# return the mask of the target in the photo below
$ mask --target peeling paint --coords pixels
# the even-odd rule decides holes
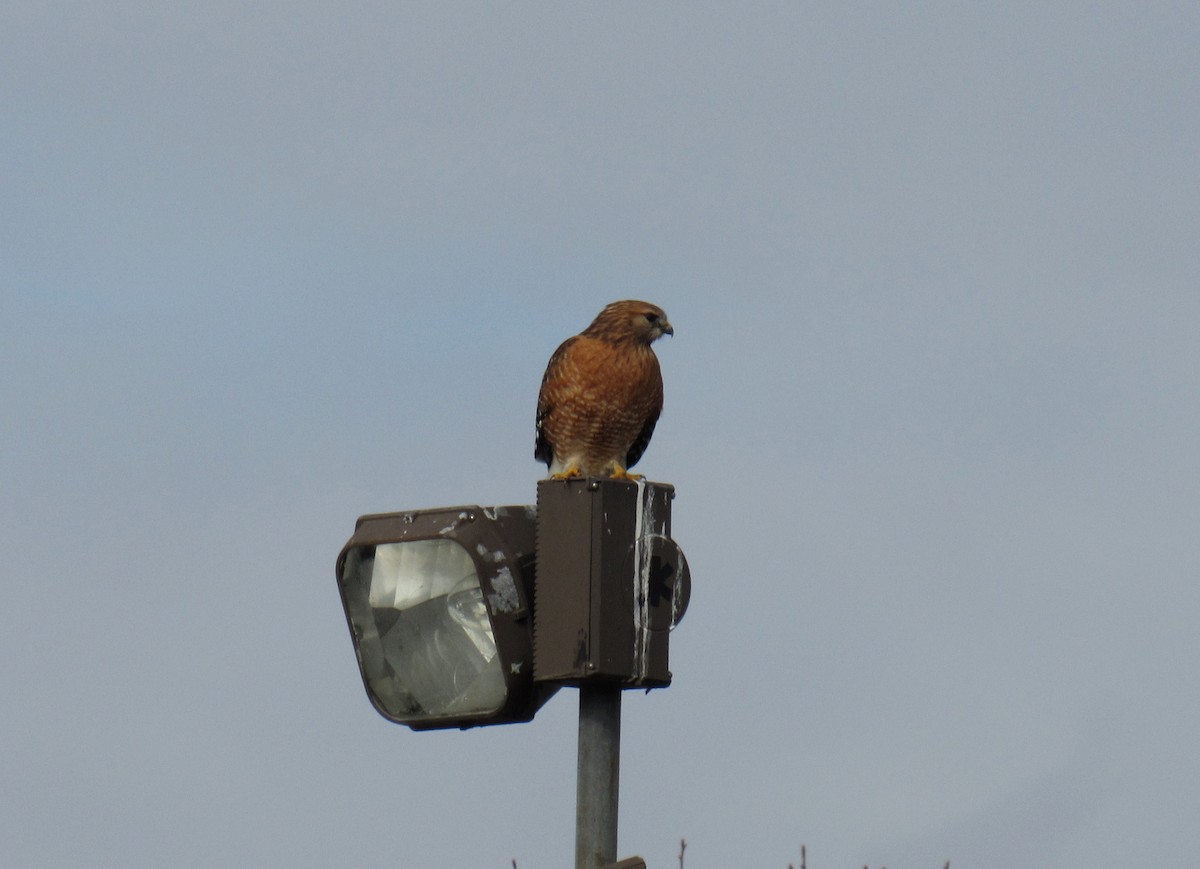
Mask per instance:
[[[482,560],[486,562],[500,563],[505,560],[505,556],[502,550],[491,551],[483,544],[481,543],[476,545],[476,550]]]
[[[502,612],[506,613],[515,612],[520,609],[520,600],[515,581],[510,569],[506,566],[501,568],[495,577],[491,581],[492,593],[488,595],[490,605],[493,612]]]
[[[441,529],[439,533],[445,535],[454,530],[464,522],[474,521],[475,516],[465,511],[462,511],[446,526]]]
[[[651,552],[649,538],[653,529],[654,517],[650,499],[652,492],[647,489],[645,480],[638,480],[636,495],[633,564],[634,570],[634,604],[633,621],[635,629],[633,656],[633,663],[638,676],[644,679],[648,674],[649,661],[648,656],[650,636],[649,592]]]

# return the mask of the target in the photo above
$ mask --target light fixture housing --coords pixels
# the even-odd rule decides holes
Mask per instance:
[[[672,485],[641,480],[590,478],[540,481],[538,487],[537,567],[534,672],[538,684],[610,683],[627,688],[654,688],[670,685],[669,634],[685,613],[691,592],[690,572],[683,552],[671,537]]]
[[[336,562],[338,585],[366,692],[377,711],[387,719],[414,729],[459,728],[530,720],[559,686],[534,684],[532,646],[536,524],[536,509],[525,506],[480,507],[475,505],[362,516]]]

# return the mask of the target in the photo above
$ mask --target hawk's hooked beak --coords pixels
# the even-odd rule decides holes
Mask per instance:
[[[674,332],[673,328],[669,322],[665,320],[661,320],[658,327],[660,334],[664,334],[673,336]]]

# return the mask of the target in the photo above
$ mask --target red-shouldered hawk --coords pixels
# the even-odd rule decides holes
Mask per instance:
[[[625,300],[607,305],[586,330],[562,343],[551,357],[543,378],[537,406],[535,458],[546,463],[553,479],[584,476],[637,477],[627,473],[647,448],[663,405],[663,387],[659,364],[650,344],[664,334],[674,334],[663,309],[643,301]]]

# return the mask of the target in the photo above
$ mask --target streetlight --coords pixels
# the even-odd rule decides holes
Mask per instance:
[[[536,523],[531,507],[459,507],[362,516],[337,561],[338,585],[367,694],[377,711],[386,718],[418,730],[528,721],[558,687],[533,685],[531,595]]]
[[[640,480],[580,478],[539,482],[536,506],[460,507],[362,516],[337,561],[338,584],[364,684],[372,703],[385,718],[417,730],[528,721],[561,686],[578,686],[580,695],[576,869],[645,866],[636,858],[615,865],[621,690],[666,687],[672,679],[668,666],[668,635],[686,612],[691,584],[686,558],[669,534],[674,487]]]

